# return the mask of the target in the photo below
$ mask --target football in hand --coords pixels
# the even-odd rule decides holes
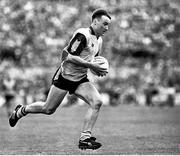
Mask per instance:
[[[105,68],[108,73],[109,65],[109,64],[107,60],[107,59],[101,56],[96,56],[98,57],[94,57],[93,62],[96,63],[97,63],[101,66],[99,67]],[[98,75],[91,69],[90,70],[94,75]]]

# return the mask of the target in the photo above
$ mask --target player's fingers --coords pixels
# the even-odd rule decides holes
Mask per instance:
[[[100,70],[105,71],[107,71],[107,68],[100,67]]]
[[[103,76],[107,75],[108,72],[106,71],[102,71],[104,72],[99,73]]]
[[[101,65],[105,63],[104,62],[100,62],[97,64]]]

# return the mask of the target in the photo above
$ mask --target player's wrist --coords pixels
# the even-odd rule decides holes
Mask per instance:
[[[94,67],[92,62],[87,62],[87,67],[91,69]]]

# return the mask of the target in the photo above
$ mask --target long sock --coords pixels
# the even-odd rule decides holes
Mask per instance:
[[[20,118],[28,114],[25,110],[25,106],[21,106],[23,107],[20,107],[16,114],[18,118]]]
[[[89,131],[84,131],[81,133],[80,140],[84,140],[91,137],[91,132]]]

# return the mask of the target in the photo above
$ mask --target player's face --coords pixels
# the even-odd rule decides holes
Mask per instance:
[[[98,18],[97,21],[97,30],[98,36],[102,36],[107,32],[109,28],[109,23],[110,25],[111,21],[108,17],[103,15],[103,16],[100,17],[102,18]]]

